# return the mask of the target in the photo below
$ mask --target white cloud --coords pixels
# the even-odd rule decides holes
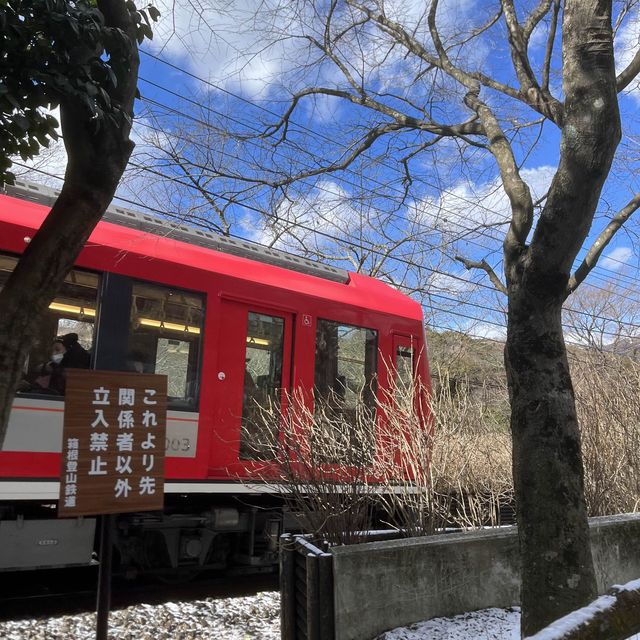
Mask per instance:
[[[25,162],[20,157],[13,159],[18,162],[27,166],[25,167],[14,166],[14,173],[18,179],[36,183],[58,189],[62,187],[68,159],[62,138],[57,141],[52,141],[48,147],[42,149],[38,156]],[[117,189],[117,194],[127,196],[144,194],[146,189],[150,187],[154,181],[150,180],[148,176],[132,170],[130,164],[128,169],[125,173]],[[149,130],[136,125],[144,119],[135,119],[131,132],[131,139],[136,143],[136,152],[139,154],[150,148],[145,137]],[[50,113],[60,122],[59,107]],[[162,143],[164,134],[156,130],[155,134]]]
[[[499,326],[495,324],[480,322],[469,325],[469,333],[474,337],[501,341],[506,340],[506,327]]]
[[[450,235],[460,234],[466,230],[495,225],[506,224],[511,216],[510,204],[499,177],[491,181],[479,184],[474,184],[468,181],[462,182],[443,190],[438,198],[427,198],[413,205],[414,215],[424,223],[443,233]],[[524,169],[521,173],[523,180],[529,185],[534,202],[547,192],[556,169],[550,166],[542,166],[531,169]]]
[[[311,100],[307,101],[307,108],[315,121],[320,123],[331,122],[337,120],[339,116],[341,106],[343,101],[337,97],[323,94],[319,94]]]
[[[545,20],[541,20],[535,27],[530,37],[529,44],[530,51],[540,48],[545,47],[548,39],[549,31],[549,22]]]
[[[349,83],[333,63],[317,63],[322,54],[307,38],[322,42],[324,36],[323,3],[276,0],[235,0],[231,2],[195,4],[187,0],[157,0],[162,17],[154,27],[154,40],[145,46],[214,84],[254,99],[271,98],[284,86],[293,91],[312,85],[343,86]],[[422,89],[419,82],[417,87],[405,86],[397,80],[416,73],[416,60],[406,58],[406,50],[385,33],[369,25],[351,28],[359,18],[358,12],[349,7],[338,5],[332,16],[332,29],[342,34],[335,50],[355,78],[376,89],[392,88],[399,95]],[[443,0],[439,6],[438,23],[443,39],[458,32],[460,23],[472,19],[481,21],[483,17],[473,0]],[[420,39],[428,33],[425,4],[422,0],[387,0],[384,5],[387,15],[400,22]],[[489,50],[478,40],[465,54],[475,67],[482,65]],[[449,93],[458,86],[449,81],[445,89]],[[316,115],[325,118],[327,114],[320,108]]]
[[[435,290],[458,294],[472,291],[478,286],[470,280],[469,271],[465,269],[461,271],[449,273],[437,272],[432,275],[429,280],[429,290]]]
[[[211,82],[243,93],[253,98],[264,97],[273,83],[293,65],[303,61],[302,49],[306,49],[306,43],[295,37],[295,28],[304,17],[296,15],[297,3],[281,3],[276,0],[236,0],[231,3],[196,4],[185,0],[160,0],[157,4],[162,16],[154,29],[154,39],[147,47],[187,66],[189,71]]]
[[[331,255],[339,251],[334,238],[348,237],[361,222],[360,214],[350,203],[351,195],[338,185],[330,180],[320,180],[308,194],[301,194],[293,200],[283,200],[274,210],[276,222],[269,220],[267,225],[257,228],[248,219],[244,229],[251,239],[262,244],[272,245],[281,249],[299,252],[301,247],[327,255]],[[287,233],[286,229],[292,229],[292,234]]]
[[[629,247],[618,247],[603,257],[599,265],[607,269],[616,271],[622,269],[632,256],[634,251]]]
[[[506,327],[501,326],[490,322],[476,321],[471,321],[457,317],[446,312],[442,313],[435,313],[427,307],[426,310],[427,326],[431,325],[436,331],[449,330],[454,331],[475,339],[484,339],[502,341],[506,340]]]

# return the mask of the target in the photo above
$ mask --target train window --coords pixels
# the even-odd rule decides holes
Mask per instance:
[[[275,440],[278,436],[280,417],[279,412],[282,381],[284,322],[282,318],[251,312],[248,317],[245,358],[245,367],[242,422],[240,448],[240,458],[245,459],[262,459],[273,457]]]
[[[126,368],[131,371],[168,375],[168,394],[170,406],[192,408],[196,403],[201,335],[203,320],[203,296],[194,293],[146,283],[134,282],[132,290],[131,315]]]
[[[414,381],[414,373],[413,348],[409,346],[398,346],[396,350],[396,363],[395,368],[396,400],[400,407],[409,410],[413,407]]]
[[[346,325],[341,325],[335,322],[319,319],[317,323],[316,343],[315,378],[316,397],[321,398],[330,403],[338,403],[341,409],[354,410],[361,401],[372,410],[375,406],[375,381],[377,354],[377,332],[369,329]]]
[[[24,371],[24,376],[18,387],[18,393],[26,393],[59,396],[63,395],[65,390],[65,370],[69,368],[89,368],[93,348],[99,278],[96,274],[74,268],[68,275],[46,314],[38,320],[37,338],[28,355]],[[16,256],[0,255],[0,289],[4,285],[17,262]],[[56,338],[62,341],[54,344]]]
[[[322,418],[323,433],[328,436],[329,448],[334,444],[336,453],[328,456],[338,462],[340,451],[370,454],[373,450],[373,437],[372,420],[375,413],[376,372],[377,358],[377,332],[370,329],[340,324],[332,321],[319,319],[317,323],[315,371],[315,393],[316,415]]]

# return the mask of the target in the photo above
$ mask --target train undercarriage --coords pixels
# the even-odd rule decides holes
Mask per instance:
[[[218,570],[237,573],[275,571],[278,563],[278,541],[282,532],[296,529],[296,520],[276,497],[240,498],[228,497],[212,501],[210,496],[195,500],[180,496],[172,496],[163,512],[150,512],[112,515],[114,554],[114,572],[132,579],[142,576],[154,576],[161,580],[184,580],[206,571]],[[29,570],[89,565],[96,562],[98,545],[98,518],[56,519],[55,504],[15,503],[0,509],[0,571]]]

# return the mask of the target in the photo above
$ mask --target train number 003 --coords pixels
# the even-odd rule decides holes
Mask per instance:
[[[172,452],[186,452],[190,451],[191,447],[191,443],[190,438],[166,438],[165,445],[165,449],[167,453]]]

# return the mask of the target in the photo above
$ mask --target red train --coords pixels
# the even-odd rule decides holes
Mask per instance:
[[[54,337],[76,333],[80,345],[90,354],[92,368],[162,373],[168,375],[169,401],[166,447],[165,513],[123,515],[118,520],[117,549],[123,566],[166,570],[194,566],[225,566],[231,559],[256,565],[272,563],[277,539],[283,528],[281,509],[276,507],[277,487],[255,481],[258,469],[263,482],[267,467],[246,444],[251,435],[246,419],[252,396],[281,404],[288,391],[301,388],[317,399],[339,391],[347,408],[368,388],[371,403],[391,385],[388,362],[410,371],[421,384],[429,386],[421,308],[416,302],[377,280],[236,239],[221,236],[113,206],[107,211],[40,325],[40,339],[29,355],[22,391],[15,398],[8,431],[0,456],[0,571],[88,563],[94,544],[95,519],[56,520],[64,398],[38,368],[49,359]],[[19,183],[0,194],[0,288],[16,263],[17,258],[48,212],[56,193],[45,187]]]

